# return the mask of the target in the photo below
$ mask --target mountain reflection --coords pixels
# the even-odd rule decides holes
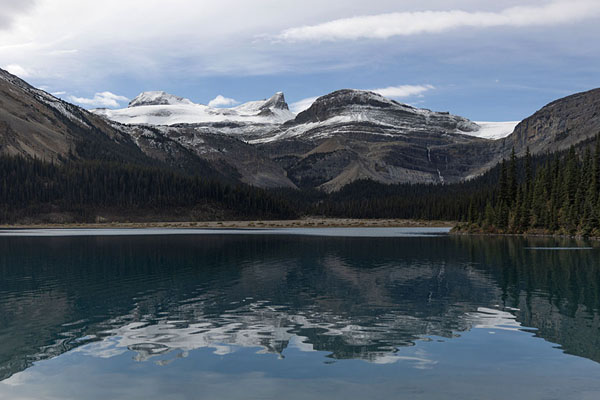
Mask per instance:
[[[283,356],[290,347],[303,351],[324,351],[331,359],[361,359],[378,363],[410,361],[418,368],[426,368],[436,362],[425,357],[405,360],[396,349],[412,345],[418,340],[446,340],[472,328],[516,330],[522,326],[536,328],[537,335],[561,345],[565,351],[600,362],[599,307],[600,268],[597,251],[532,251],[525,247],[554,245],[556,241],[509,238],[428,237],[422,238],[328,238],[289,236],[208,236],[29,238],[0,238],[0,379],[4,379],[36,362],[75,349],[99,357],[112,357],[132,350],[135,360],[166,364],[196,349],[209,348],[222,356],[246,347]]]

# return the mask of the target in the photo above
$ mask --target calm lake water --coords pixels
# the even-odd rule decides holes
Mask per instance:
[[[144,231],[145,236],[133,236],[136,231],[62,232],[34,231],[0,232],[0,399],[377,399],[600,399],[600,251],[598,244],[566,240],[448,236],[437,230],[324,229],[271,231]]]

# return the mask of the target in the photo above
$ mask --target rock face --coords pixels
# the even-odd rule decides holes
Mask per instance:
[[[552,102],[518,124],[513,134],[506,138],[499,141],[499,151],[505,155],[509,153],[513,146],[519,155],[524,154],[528,146],[532,153],[563,150],[582,141],[600,134],[600,88],[576,94]]]
[[[273,109],[286,110],[290,111],[287,103],[286,103],[284,95],[282,92],[278,92],[265,102],[260,108],[262,110],[269,110]]]

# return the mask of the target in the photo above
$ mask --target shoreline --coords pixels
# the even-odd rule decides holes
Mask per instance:
[[[583,240],[600,241],[600,237],[596,236],[591,236],[587,237],[575,235],[554,234],[546,233],[493,233],[473,232],[455,231],[454,229],[449,232],[449,235],[462,236],[482,236],[489,237],[493,236],[504,237],[511,237],[534,238],[547,238],[562,239]]]
[[[55,224],[46,223],[34,224],[22,224],[8,225],[0,224],[0,229],[6,230],[31,229],[116,229],[122,228],[131,229],[159,228],[182,229],[190,228],[201,229],[254,229],[301,228],[406,228],[438,227],[451,228],[456,226],[456,222],[448,221],[427,221],[396,219],[355,219],[333,218],[305,218],[294,220],[254,221],[231,221],[165,222],[120,222],[98,223],[77,223]]]

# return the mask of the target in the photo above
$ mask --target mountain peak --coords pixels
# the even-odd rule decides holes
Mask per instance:
[[[314,102],[343,102],[347,104],[366,105],[381,107],[388,107],[396,105],[400,105],[400,103],[389,99],[375,92],[365,90],[351,89],[341,89],[320,97]]]
[[[132,107],[154,105],[164,105],[187,104],[194,104],[188,99],[184,98],[167,93],[163,91],[147,91],[140,94],[130,102],[128,107]]]
[[[289,110],[288,104],[286,103],[284,93],[282,92],[277,92],[262,105],[261,109],[265,110],[266,109],[270,109]]]
[[[341,89],[317,98],[311,106],[306,110],[297,115],[296,122],[302,123],[323,121],[332,117],[347,114],[355,114],[358,112],[370,112],[397,108],[406,111],[417,110],[410,106],[401,104],[374,92],[352,89]]]

